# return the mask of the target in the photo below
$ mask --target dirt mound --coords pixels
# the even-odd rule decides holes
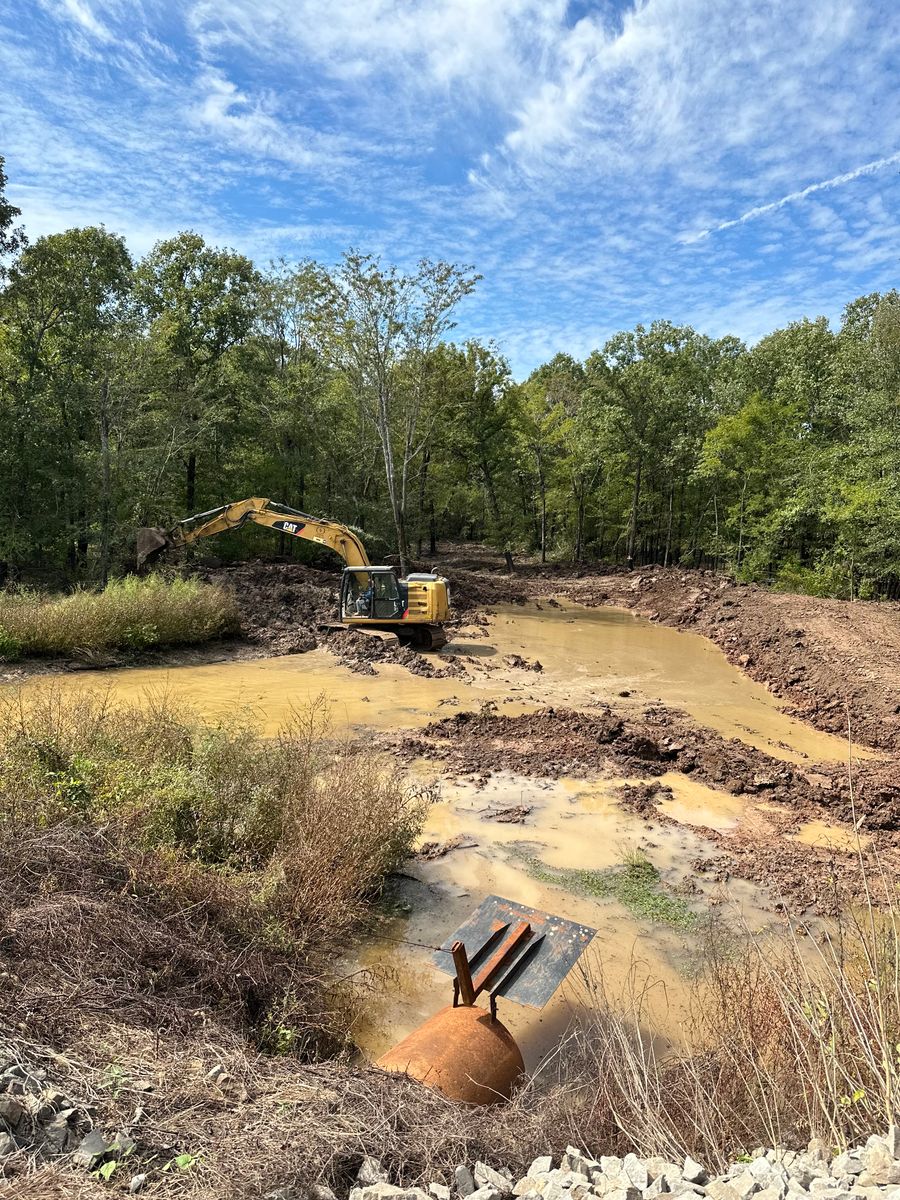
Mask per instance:
[[[764,797],[768,801],[788,805],[795,819],[808,814],[846,821],[861,820],[867,829],[900,830],[900,779],[893,764],[865,761],[855,762],[852,792],[845,769],[830,764],[818,765],[815,774],[776,759],[740,741],[726,739],[710,730],[698,730],[683,716],[658,705],[646,710],[641,718],[625,718],[608,709],[595,714],[552,708],[512,717],[489,712],[461,712],[428,725],[420,734],[402,737],[399,744],[404,754],[440,760],[456,773],[483,776],[492,771],[507,770],[517,774],[555,778],[601,771],[611,765],[626,773],[658,775],[674,769],[732,793]]]
[[[341,628],[338,618],[338,575],[297,564],[254,561],[215,568],[201,568],[197,574],[206,581],[214,582],[235,592],[240,602],[243,632],[248,641],[266,655],[301,654],[320,647],[328,649],[348,668],[359,674],[375,675],[375,663],[395,663],[420,676],[439,677],[466,677],[462,665],[419,653],[410,647],[392,645],[359,630]]]
[[[298,653],[314,648],[325,639],[320,627],[337,621],[339,575],[292,563],[276,563],[256,560],[213,568],[198,568],[197,573],[200,578],[227,588],[235,593],[240,604],[243,633],[252,642],[266,647],[274,653]]]

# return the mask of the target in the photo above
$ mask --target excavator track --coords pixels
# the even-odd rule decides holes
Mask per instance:
[[[448,639],[442,626],[426,624],[405,625],[397,626],[397,631],[402,640],[406,641],[418,650],[427,651],[437,651],[447,644]]]

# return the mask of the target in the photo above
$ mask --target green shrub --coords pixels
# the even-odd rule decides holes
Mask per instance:
[[[265,739],[237,724],[235,728],[210,727],[160,694],[141,707],[114,707],[109,699],[50,690],[31,700],[15,693],[0,697],[0,836],[51,827],[63,822],[102,828],[105,836],[125,847],[170,853],[180,860],[245,880],[263,916],[272,922],[273,938],[288,936],[312,944],[358,921],[384,876],[408,856],[424,819],[431,792],[410,783],[395,763],[331,738],[323,705],[301,712],[275,739]]]
[[[102,592],[80,590],[68,596],[51,596],[29,591],[0,594],[0,658],[11,659],[26,655],[54,656],[117,650],[138,650],[156,646],[197,643],[239,632],[239,614],[235,598],[223,589],[193,580],[152,575],[142,578],[131,576],[110,583]]]

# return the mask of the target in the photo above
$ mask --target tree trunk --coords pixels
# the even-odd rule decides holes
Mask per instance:
[[[424,532],[424,519],[428,469],[430,461],[430,448],[426,447],[423,453],[422,469],[420,473],[419,490],[419,500],[417,518],[417,557],[421,558],[423,550]]]
[[[541,563],[546,564],[547,519],[546,484],[543,470],[540,470],[539,475],[541,510],[540,537]]]
[[[743,551],[743,538],[745,507],[745,501],[747,482],[745,478],[742,488],[739,523],[739,533],[736,568],[739,572]]]
[[[630,569],[634,566],[634,554],[637,532],[638,513],[641,489],[642,459],[639,459],[636,467],[631,511],[626,553],[627,564]]]
[[[434,556],[437,552],[436,523],[434,501],[433,497],[430,497],[429,504],[430,513],[429,528],[429,547],[430,555]]]
[[[197,461],[195,452],[191,451],[188,456],[187,462],[186,479],[186,506],[187,514],[193,514],[195,507],[196,481],[196,471]]]
[[[101,483],[100,544],[100,580],[102,588],[107,586],[109,571],[111,488],[110,456],[109,451],[109,377],[105,375],[101,383],[100,402]]]
[[[668,516],[663,567],[668,566],[670,552],[673,520],[674,485],[669,488],[669,495]]]

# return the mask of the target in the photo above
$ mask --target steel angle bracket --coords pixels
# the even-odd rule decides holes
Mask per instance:
[[[473,1003],[465,997],[485,991],[490,994],[492,1011],[498,996],[538,1010],[547,1003],[593,938],[597,930],[492,894],[487,897],[462,925],[444,943],[434,957],[435,964],[447,974],[456,975],[457,993],[462,989],[464,1003]],[[464,947],[462,958],[468,960],[469,978],[459,979],[460,947]]]

